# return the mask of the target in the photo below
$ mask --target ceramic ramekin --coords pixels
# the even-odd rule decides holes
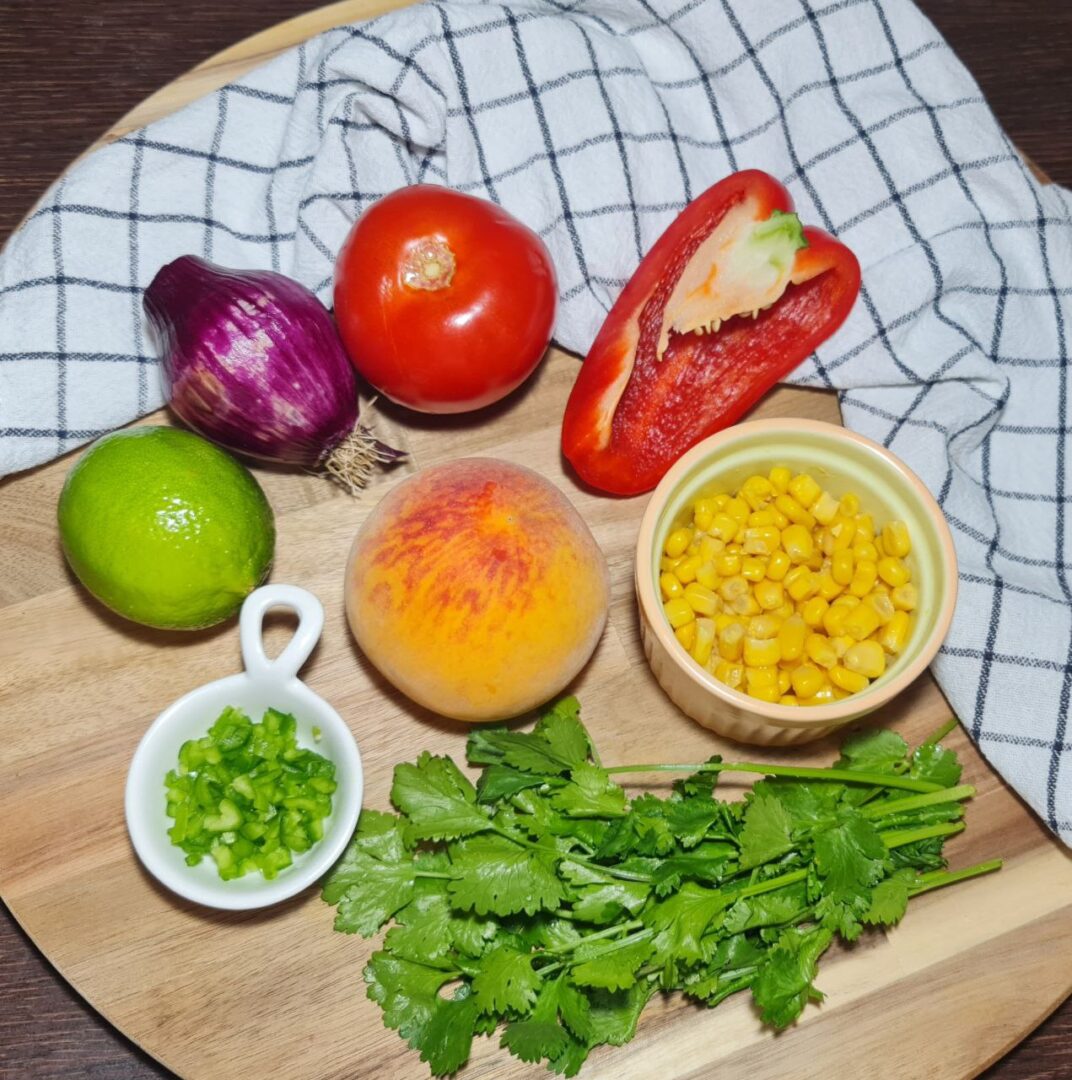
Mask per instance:
[[[338,712],[301,682],[297,676],[320,637],[324,621],[323,607],[313,594],[292,585],[268,585],[256,590],[244,601],[240,618],[240,639],[245,671],[192,690],[160,714],[144,735],[130,764],[125,795],[126,822],[133,845],[144,867],[172,891],[189,900],[211,907],[233,910],[261,908],[292,897],[322,877],[338,859],[352,835],[359,816],[363,790],[363,773],[359,751],[349,728]],[[219,877],[213,858],[206,856],[197,866],[186,866],[184,853],[168,838],[164,775],[177,766],[179,751],[185,740],[202,737],[227,705],[237,708],[259,723],[268,707],[294,715],[297,722],[296,736],[299,746],[316,751],[335,763],[337,788],[332,798],[332,812],[324,824],[324,837],[271,881],[254,872],[226,882]],[[262,643],[262,621],[269,610],[282,607],[297,612],[299,622],[293,637],[278,658],[268,659]]]
[[[785,745],[810,742],[881,707],[908,686],[931,662],[948,630],[957,597],[957,567],[952,538],[941,509],[918,477],[900,460],[873,441],[833,424],[797,419],[775,419],[739,424],[702,441],[673,465],[655,490],[642,518],[636,553],[635,576],[643,644],[656,679],[674,703],[698,723],[737,741],[765,745]],[[801,707],[766,703],[728,687],[693,660],[677,641],[663,611],[658,585],[658,560],[669,531],[689,519],[692,501],[705,491],[732,491],[752,473],[766,474],[775,465],[810,474],[837,498],[852,490],[859,495],[863,511],[872,513],[877,524],[896,519],[906,522],[913,542],[907,561],[921,596],[907,647],[866,690],[829,705]]]

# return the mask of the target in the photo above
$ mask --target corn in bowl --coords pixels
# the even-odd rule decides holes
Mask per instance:
[[[854,492],[836,498],[810,475],[776,465],[767,475],[751,474],[735,493],[702,494],[691,502],[691,520],[670,530],[659,563],[658,583],[665,614],[680,645],[701,665],[727,686],[763,701],[793,706],[829,704],[866,689],[908,645],[919,596],[909,563],[912,544],[907,526],[897,519],[877,524]]]

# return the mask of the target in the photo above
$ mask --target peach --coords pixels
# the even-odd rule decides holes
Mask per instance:
[[[468,722],[502,720],[523,714],[555,696],[579,673],[592,654],[606,622],[610,580],[603,555],[577,511],[554,485],[530,469],[492,459],[470,458],[428,468],[391,490],[372,511],[354,540],[346,575],[346,607],[349,624],[363,652],[387,679],[417,703],[444,716]]]

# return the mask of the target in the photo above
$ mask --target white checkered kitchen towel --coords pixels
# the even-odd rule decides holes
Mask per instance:
[[[40,463],[161,404],[161,395],[139,292],[164,262],[190,251],[227,265],[281,269],[329,296],[333,257],[352,221],[370,202],[401,185],[433,180],[498,201],[540,232],[550,247],[562,283],[557,342],[582,354],[638,260],[687,201],[736,168],[762,167],[787,183],[804,222],[820,224],[854,248],[864,268],[864,290],[846,326],[794,375],[794,382],[839,388],[846,423],[891,447],[918,471],[939,499],[954,530],[961,564],[961,594],[953,629],[934,668],[947,695],[984,753],[1054,831],[1072,844],[1072,734],[1066,726],[1072,680],[1072,553],[1069,478],[1069,357],[1072,340],[1072,197],[1036,183],[1009,144],[970,78],[932,26],[907,0],[521,0],[506,6],[458,1],[422,5],[327,33],[217,93],[89,157],[56,186],[0,257],[0,474]]]

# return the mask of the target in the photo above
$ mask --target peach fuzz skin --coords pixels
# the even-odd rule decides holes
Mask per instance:
[[[604,557],[579,514],[557,488],[532,470],[493,459],[471,458],[428,468],[394,488],[372,511],[355,538],[346,575],[346,607],[349,624],[362,651],[390,682],[420,705],[442,715],[468,723],[510,719],[537,707],[563,690],[588,661],[605,627],[609,598],[609,577]]]

